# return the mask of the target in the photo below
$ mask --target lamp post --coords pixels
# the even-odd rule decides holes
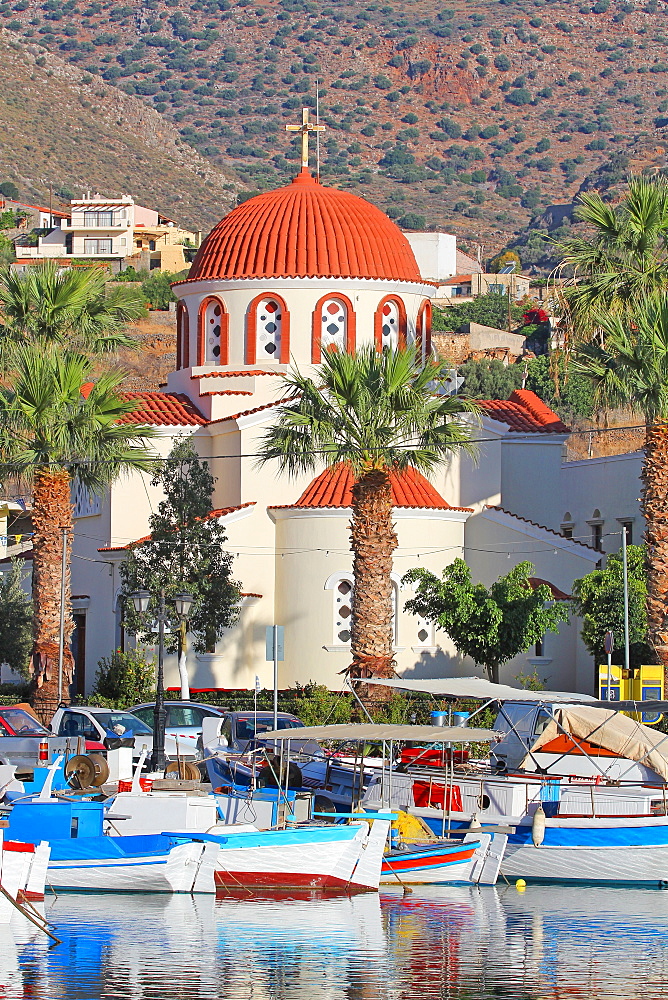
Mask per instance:
[[[153,738],[153,747],[150,759],[151,771],[164,771],[166,766],[165,741],[166,715],[164,700],[164,627],[168,618],[166,610],[164,587],[159,592],[157,613],[155,617],[158,622],[158,665],[156,683],[156,699],[154,709]],[[186,593],[179,593],[173,598],[176,611],[179,616],[186,619],[194,598]],[[142,614],[148,610],[151,597],[150,591],[140,590],[130,595],[137,613]]]

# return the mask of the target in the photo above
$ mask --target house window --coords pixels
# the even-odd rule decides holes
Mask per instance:
[[[421,358],[424,362],[431,354],[431,302],[425,301],[420,308],[416,323],[416,340]]]
[[[574,523],[570,511],[565,511],[561,525],[561,533],[565,538],[572,539],[573,535]]]
[[[112,251],[112,239],[84,239],[84,255],[91,255],[110,254]]]
[[[84,485],[76,478],[71,485],[71,493],[72,513],[74,519],[96,515],[100,513],[101,509],[101,501],[100,496],[91,492],[89,487]]]
[[[399,342],[399,311],[398,306],[395,300],[389,300],[382,305],[381,318],[381,349],[388,348],[391,350],[397,350]]]
[[[602,550],[602,524],[593,524],[592,527],[592,545],[595,550],[600,551]]]
[[[88,211],[84,213],[84,223],[85,227],[107,227],[113,225],[113,212],[90,212]]]
[[[541,657],[544,655],[543,651],[544,647],[543,643],[543,639],[539,639],[535,644],[535,657]]]
[[[221,353],[223,317],[224,312],[221,302],[215,298],[208,300],[205,306],[203,319],[205,346],[205,354],[204,363],[213,364],[220,364]]]
[[[421,617],[418,617],[416,625],[416,639],[415,646],[421,646],[430,647],[434,645],[433,632],[433,624]]]
[[[281,357],[281,343],[283,320],[283,311],[279,302],[274,299],[262,299],[257,307],[256,318],[256,358],[258,362],[271,362],[280,363]]]
[[[626,544],[629,545],[633,544],[633,520],[623,520],[618,523],[620,523],[620,527],[622,532],[626,531]]]

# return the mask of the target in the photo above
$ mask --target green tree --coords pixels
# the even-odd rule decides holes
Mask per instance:
[[[603,640],[608,629],[614,633],[616,647],[612,656],[613,663],[624,663],[624,620],[623,561],[620,553],[607,556],[605,568],[593,571],[573,583],[573,609],[583,620],[581,636],[596,665],[606,662]],[[647,641],[647,607],[646,553],[643,546],[629,545],[627,549],[630,662],[633,668],[652,661],[652,653]]]
[[[498,580],[488,589],[481,583],[473,584],[469,567],[460,557],[443,570],[442,580],[422,567],[411,569],[403,578],[403,584],[417,583],[416,596],[405,603],[406,610],[422,617],[447,633],[460,654],[472,657],[475,663],[484,666],[491,681],[498,683],[500,666],[539,641],[547,631],[558,632],[560,623],[568,620],[564,607],[555,601],[548,585],[531,586],[529,580],[535,568],[529,561],[518,563],[509,573]]]
[[[492,273],[498,273],[505,267],[514,264],[516,273],[521,272],[521,263],[520,258],[516,251],[512,250],[506,250],[492,260],[489,268]]]
[[[469,430],[458,418],[463,411],[475,409],[472,403],[460,398],[435,394],[434,387],[446,383],[448,366],[430,359],[423,364],[415,348],[378,353],[372,345],[351,354],[327,352],[314,379],[304,376],[296,369],[283,378],[281,392],[292,399],[279,407],[275,423],[266,433],[259,450],[260,462],[278,461],[280,470],[293,475],[315,471],[324,464],[329,470],[344,464],[353,475],[351,541],[353,556],[354,590],[351,629],[352,672],[358,676],[388,676],[393,668],[391,558],[397,543],[392,517],[391,474],[400,474],[411,466],[428,475],[458,447],[468,447]]]
[[[595,409],[594,393],[590,380],[581,374],[564,354],[560,352],[559,356],[542,355],[529,361],[526,366],[527,374],[525,388],[534,392],[566,421],[576,417],[591,417]]]
[[[21,477],[33,490],[33,642],[32,663],[36,705],[47,711],[57,696],[57,667],[59,656],[62,528],[67,528],[72,537],[72,485],[76,479],[93,493],[100,493],[119,475],[130,470],[149,470],[153,460],[144,443],[154,432],[152,428],[120,421],[135,409],[135,404],[123,400],[116,391],[122,379],[121,373],[105,373],[94,382],[92,360],[54,344],[37,343],[20,345],[12,353],[5,386],[0,387],[0,482]],[[70,682],[73,663],[68,644],[73,625],[70,610],[69,565],[66,580],[67,607],[64,649],[64,692]]]
[[[573,272],[573,285],[566,290],[565,297],[576,339],[588,340],[599,325],[600,318],[608,314],[632,317],[636,309],[651,293],[665,288],[668,282],[668,178],[661,175],[630,177],[625,199],[617,207],[605,201],[597,191],[580,194],[574,216],[588,226],[587,235],[568,238],[554,243],[561,256],[561,266]]]
[[[91,694],[98,704],[101,699],[118,707],[125,708],[141,702],[150,701],[155,695],[155,668],[152,662],[147,661],[142,651],[136,649],[124,651],[117,649],[108,657],[101,658],[98,662],[94,688]]]
[[[130,600],[125,601],[125,627],[133,634],[142,633],[157,642],[157,624],[151,621],[162,589],[165,594],[168,613],[173,615],[166,626],[165,647],[178,653],[183,697],[189,697],[186,664],[186,630],[192,635],[194,648],[200,652],[211,651],[225,630],[235,623],[238,616],[240,597],[239,586],[232,578],[232,556],[225,550],[226,532],[216,516],[212,514],[212,498],[215,480],[188,440],[176,442],[166,461],[154,474],[153,485],[162,487],[165,495],[156,512],[149,518],[150,538],[131,545],[128,557],[120,567],[125,598],[135,590],[146,590],[152,594],[152,602],[146,616],[138,614]],[[186,592],[195,597],[187,625],[177,616],[171,599],[180,592]]]
[[[101,267],[81,268],[60,268],[53,262],[46,262],[23,273],[17,273],[6,267],[0,270],[0,361],[14,345],[35,342],[67,346],[68,350],[98,354],[113,351],[120,347],[136,347],[135,341],[125,333],[123,325],[146,314],[143,297],[136,289],[119,285],[106,289],[106,271]]]
[[[472,301],[450,306],[442,311],[434,310],[435,321],[433,325],[433,329],[453,330],[457,331],[463,326],[471,322],[503,330],[508,330],[508,297],[504,294],[488,293],[477,298]],[[522,327],[524,308],[511,303],[510,310],[512,328]]]
[[[176,297],[171,288],[171,282],[176,280],[176,274],[156,269],[147,273],[145,277],[141,277],[141,288],[146,300],[152,309],[159,310],[167,310],[170,302],[176,302]]]
[[[0,577],[0,663],[7,663],[11,669],[25,678],[29,677],[30,654],[32,646],[32,601],[23,588],[25,566],[18,560],[12,560],[10,571]]]
[[[593,386],[595,404],[615,407],[633,405],[645,417],[646,427],[642,472],[641,507],[646,522],[647,562],[647,602],[649,642],[663,666],[668,668],[668,606],[665,595],[668,591],[668,524],[665,517],[668,506],[668,297],[664,293],[636,307],[632,324],[622,315],[608,315],[600,321],[601,338],[579,346],[572,363],[575,370],[587,378]]]
[[[520,364],[510,365],[504,365],[499,359],[481,359],[468,361],[458,367],[458,374],[464,378],[463,391],[469,397],[481,399],[508,399],[514,390],[522,386],[523,368]]]

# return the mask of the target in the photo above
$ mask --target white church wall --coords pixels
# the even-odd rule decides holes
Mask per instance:
[[[641,451],[618,455],[563,463],[560,472],[560,492],[554,515],[559,523],[569,525],[574,537],[592,544],[592,525],[586,522],[596,519],[601,522],[603,550],[607,553],[617,551],[621,546],[621,521],[631,525],[631,539],[634,544],[641,544],[645,526],[639,503],[641,487],[640,475],[643,457]]]
[[[470,507],[480,510],[486,505],[498,505],[501,501],[502,459],[502,444],[508,432],[508,426],[485,418],[478,422],[469,417],[471,425],[471,438],[476,441],[474,454],[469,454],[463,451],[455,452],[447,464],[432,477],[432,481],[443,497],[452,505]]]
[[[599,557],[597,553],[544,530],[525,525],[504,514],[494,511],[487,511],[471,517],[467,523],[465,558],[471,569],[472,578],[489,586],[521,561],[530,561],[535,567],[533,576],[550,582],[566,594],[571,594],[573,580],[593,571]],[[558,635],[548,634],[545,639],[543,657],[537,657],[534,649],[509,661],[501,670],[501,682],[513,684],[518,673],[531,674],[535,669],[547,688],[559,690],[574,690],[589,693],[593,691],[593,664],[579,636],[579,621],[571,614],[571,624],[562,626]]]
[[[556,501],[561,491],[561,460],[565,435],[555,434],[536,434],[518,438],[511,432],[505,437],[501,458],[501,506],[516,514],[558,531],[560,530],[561,515],[558,511]]]

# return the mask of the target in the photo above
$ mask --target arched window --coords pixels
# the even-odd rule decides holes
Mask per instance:
[[[355,314],[350,299],[345,295],[323,296],[317,303],[313,314],[312,333],[312,362],[317,363],[321,362],[322,352],[328,350],[347,351],[352,353],[355,349]]]
[[[264,364],[268,363],[285,364],[289,363],[289,314],[282,298],[278,296],[258,296],[251,304],[248,312],[246,361],[250,364]]]
[[[199,311],[198,346],[198,365],[228,365],[228,330],[229,318],[223,303],[218,297],[208,297],[201,303]]]
[[[176,315],[177,323],[177,369],[189,368],[189,319],[187,307],[183,301],[179,301],[177,305]]]
[[[333,592],[333,641],[335,645],[350,645],[351,639],[351,630],[354,578],[352,574],[345,573],[331,575],[325,583],[325,589]],[[397,609],[399,601],[400,580],[393,572],[391,594],[393,619],[392,624],[394,645],[398,644],[398,620]]]
[[[431,329],[432,313],[431,302],[426,299],[422,304],[419,310],[416,323],[416,343],[422,360],[425,361],[431,354]]]
[[[393,350],[406,347],[406,312],[402,299],[392,296],[382,300],[375,314],[374,332],[376,349],[380,352],[385,348]]]

